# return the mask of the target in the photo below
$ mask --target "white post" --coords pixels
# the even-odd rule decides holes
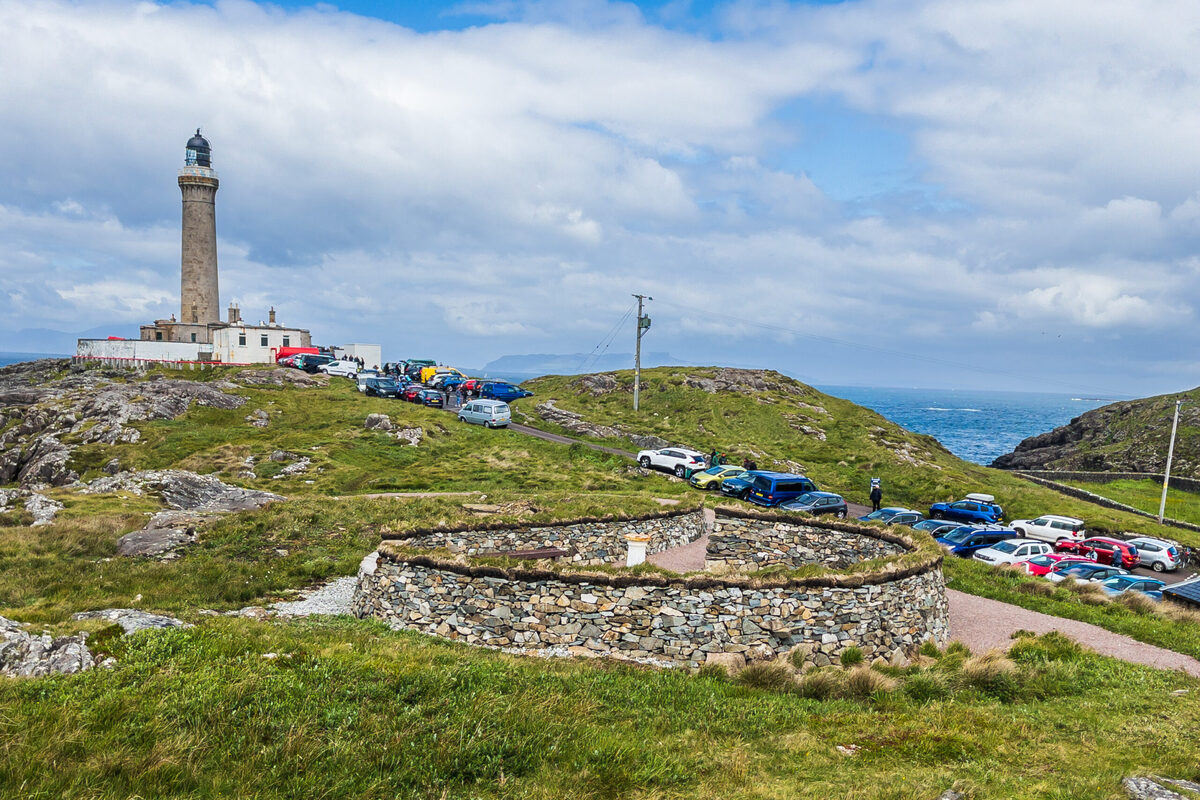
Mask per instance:
[[[651,537],[639,534],[630,534],[625,537],[628,545],[627,561],[626,566],[631,567],[645,562],[647,547]]]
[[[1159,523],[1163,522],[1171,468],[1180,407],[1184,400],[1177,400],[1176,402],[1170,441],[1169,448],[1164,475],[1160,506],[1157,519]]]

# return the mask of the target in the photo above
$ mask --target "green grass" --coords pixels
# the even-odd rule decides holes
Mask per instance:
[[[268,624],[218,618],[191,630],[122,636],[109,644],[118,661],[114,669],[33,681],[0,679],[0,796],[62,797],[661,798],[932,798],[954,785],[974,798],[1106,798],[1118,796],[1124,775],[1152,773],[1194,778],[1197,752],[1192,736],[1162,734],[1200,726],[1200,684],[1192,679],[1097,657],[1048,641],[1023,640],[1013,658],[1045,679],[1013,697],[975,677],[976,689],[952,678],[964,656],[946,655],[908,690],[857,699],[807,699],[794,692],[752,688],[717,676],[599,663],[512,657],[409,633],[393,633],[374,623],[337,620]],[[858,747],[854,756],[839,754],[838,745]]]
[[[477,517],[463,508],[465,498],[347,499],[309,498],[271,504],[261,510],[230,515],[202,530],[199,542],[185,550],[182,559],[164,562],[153,559],[114,557],[116,538],[145,524],[145,514],[157,506],[146,500],[99,496],[82,499],[75,495],[59,522],[45,527],[0,527],[0,615],[41,624],[64,624],[73,611],[130,606],[192,618],[203,608],[226,610],[278,599],[288,592],[326,579],[354,574],[361,559],[378,545],[382,532],[505,520],[504,516]],[[500,494],[490,500],[532,499],[539,512],[512,521],[528,523],[614,514],[635,515],[664,510],[650,497],[635,495],[544,493],[530,498],[522,493]],[[129,504],[123,511],[112,510],[123,501]],[[699,503],[695,497],[680,508]],[[88,509],[88,501],[98,504],[96,510]]]
[[[1081,601],[1077,595],[1059,586],[1047,597],[1022,591],[1020,587],[1032,583],[1048,583],[1044,579],[1030,576],[1019,570],[995,568],[974,560],[948,557],[943,565],[949,588],[997,600],[1051,615],[1090,623],[1137,640],[1182,653],[1200,659],[1200,625],[1195,621],[1175,621],[1153,614],[1141,615],[1119,603],[1091,605]]]
[[[1157,514],[1161,500],[1162,485],[1160,481],[1123,479],[1105,483],[1074,481],[1062,481],[1067,484],[1149,513]],[[1165,513],[1165,517],[1195,524],[1200,524],[1200,497],[1196,493],[1170,488],[1168,492]]]
[[[716,375],[716,368],[664,367],[644,370],[640,413],[633,412],[631,402],[632,372],[613,372],[624,389],[596,396],[580,389],[578,377],[550,376],[525,383],[537,394],[518,403],[520,422],[561,433],[562,429],[537,417],[534,405],[553,399],[558,407],[581,414],[588,420],[693,446],[705,453],[717,448],[735,463],[750,455],[762,469],[786,469],[789,461],[800,465],[822,488],[840,493],[853,502],[866,503],[871,476],[883,479],[884,505],[903,505],[923,510],[934,502],[958,499],[967,492],[984,491],[994,494],[1010,519],[1028,518],[1051,512],[1082,517],[1094,531],[1121,530],[1164,536],[1167,529],[1143,517],[1098,506],[1031,483],[1011,473],[970,463],[953,456],[931,437],[908,431],[872,411],[824,393],[776,373],[764,373],[776,386],[765,391],[710,393],[688,385],[688,379]],[[1200,546],[1200,535],[1172,529],[1174,538]],[[825,440],[797,429],[797,424],[823,432]],[[605,440],[606,444],[632,449],[627,440]]]

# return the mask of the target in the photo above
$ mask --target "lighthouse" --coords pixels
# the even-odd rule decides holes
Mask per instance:
[[[185,164],[178,173],[178,182],[182,195],[181,311],[179,321],[185,324],[204,326],[220,322],[215,214],[215,198],[219,184],[218,176],[212,167],[210,144],[197,129],[186,145]],[[209,341],[209,336],[205,335],[192,341]],[[197,330],[208,332],[203,327]]]

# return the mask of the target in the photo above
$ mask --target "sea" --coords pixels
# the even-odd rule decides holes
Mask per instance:
[[[912,431],[934,436],[951,452],[968,461],[986,465],[1000,455],[1010,452],[1024,439],[1065,424],[1083,412],[1113,402],[1117,399],[1041,393],[849,386],[817,386],[822,391],[872,409],[896,423]],[[0,367],[21,361],[55,356],[39,354],[0,352]],[[532,376],[515,373],[511,375],[494,374],[489,377],[521,382]]]

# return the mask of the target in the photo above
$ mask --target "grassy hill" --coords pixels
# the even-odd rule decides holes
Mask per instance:
[[[550,401],[554,407],[580,415],[589,422],[654,436],[706,452],[717,449],[736,464],[749,455],[762,469],[799,470],[813,478],[821,488],[841,493],[850,500],[866,504],[871,477],[882,478],[885,504],[927,509],[930,503],[958,499],[968,492],[993,493],[1011,520],[1053,512],[1083,517],[1091,528],[1163,534],[1162,526],[1139,516],[1101,508],[1038,486],[1005,471],[969,463],[952,455],[932,437],[910,432],[873,411],[829,395],[777,373],[711,368],[666,367],[644,370],[639,413],[632,410],[632,370],[593,376],[548,376],[525,383],[536,395],[517,403],[521,422],[561,434],[565,429],[546,419],[538,407]],[[1169,537],[1200,544],[1196,534],[1172,529]],[[627,438],[589,437],[615,446],[632,447]]]

